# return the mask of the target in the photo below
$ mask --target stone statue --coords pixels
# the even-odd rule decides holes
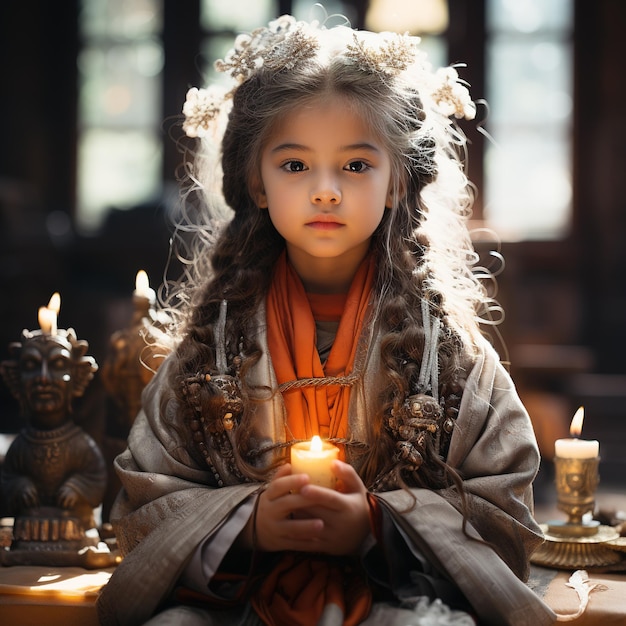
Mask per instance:
[[[116,331],[110,338],[108,351],[100,372],[101,381],[106,392],[106,425],[102,445],[109,471],[107,485],[103,500],[102,511],[102,520],[104,524],[108,523],[111,508],[122,485],[114,469],[113,460],[126,449],[128,435],[136,417],[141,408],[141,398],[143,390],[151,379],[163,360],[169,349],[160,342],[166,337],[163,331],[169,320],[165,313],[155,309],[156,294],[149,286],[147,275],[142,269],[137,275],[137,288],[133,295],[133,312],[129,327]],[[144,282],[142,287],[142,274]]]
[[[100,505],[106,487],[107,473],[104,457],[95,441],[72,419],[72,400],[82,395],[97,369],[95,359],[86,355],[88,343],[78,339],[73,329],[54,329],[53,332],[23,330],[22,341],[9,345],[11,359],[0,363],[0,371],[12,394],[20,403],[21,412],[27,423],[8,449],[2,469],[1,483],[9,513],[15,517],[11,550],[1,552],[3,565],[27,564],[80,565],[86,567],[99,567],[110,564],[111,556],[106,545],[100,541],[94,517],[94,509]]]

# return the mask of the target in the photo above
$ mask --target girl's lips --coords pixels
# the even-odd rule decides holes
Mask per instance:
[[[306,226],[317,229],[324,230],[332,230],[345,226],[341,223],[334,217],[329,215],[319,215],[314,217],[311,221],[306,224]]]
[[[306,224],[306,226],[316,229],[323,230],[334,230],[343,227],[343,224],[337,222],[327,221],[314,221]]]

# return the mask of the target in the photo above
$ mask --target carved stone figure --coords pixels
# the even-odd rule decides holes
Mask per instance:
[[[125,450],[130,429],[141,407],[141,395],[144,388],[154,375],[168,350],[159,344],[159,339],[164,335],[162,330],[167,321],[165,315],[154,308],[155,295],[153,291],[146,285],[145,294],[136,291],[133,297],[134,309],[132,319],[128,327],[114,332],[110,339],[108,352],[101,368],[100,375],[106,394],[106,423],[102,446],[109,472],[102,507],[102,521],[106,524],[109,520],[110,509],[121,487],[119,479],[113,468],[113,460]]]
[[[11,550],[1,552],[2,564],[42,564],[96,566],[109,563],[112,557],[98,535],[93,510],[100,505],[106,485],[106,467],[104,458],[96,442],[72,420],[72,399],[82,396],[97,367],[94,357],[86,356],[88,342],[77,339],[73,329],[52,332],[24,330],[21,341],[8,346],[11,359],[0,363],[0,371],[12,394],[18,401],[27,423],[8,449],[2,469],[1,483],[9,513],[15,517]]]

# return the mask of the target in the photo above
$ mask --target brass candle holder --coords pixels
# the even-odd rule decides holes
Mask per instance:
[[[591,519],[585,519],[586,514],[593,514],[595,507],[595,494],[599,481],[599,458],[567,458],[555,457],[555,477],[557,496],[557,508],[567,514],[568,518],[567,522],[553,521],[548,524],[549,531],[555,534],[570,537],[587,537],[597,534],[600,525],[598,521]]]
[[[612,545],[619,537],[619,533],[612,527],[602,525],[591,517],[595,509],[595,495],[599,480],[599,458],[569,458],[555,457],[555,479],[557,495],[557,508],[568,516],[566,521],[551,521],[540,526],[545,536],[545,542],[532,556],[531,561],[535,564],[564,569],[573,569],[611,566],[621,561],[622,557],[616,545]]]

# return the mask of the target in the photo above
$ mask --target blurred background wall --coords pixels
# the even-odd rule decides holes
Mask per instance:
[[[470,139],[470,176],[479,189],[474,216],[479,249],[485,253],[497,246],[507,262],[497,293],[508,314],[500,329],[507,347],[512,372],[533,419],[544,456],[550,461],[554,438],[565,435],[576,407],[585,404],[584,437],[601,439],[603,480],[623,483],[626,436],[626,245],[626,195],[622,189],[626,172],[626,84],[624,78],[626,3],[621,0],[347,0],[326,2],[328,13],[344,13],[357,27],[406,31],[421,35],[435,62],[465,62],[459,73],[471,84],[474,98],[487,98],[490,109],[481,108],[480,121],[462,126]],[[37,329],[37,311],[55,291],[61,293],[60,327],[74,327],[100,365],[105,358],[110,335],[130,322],[137,270],[146,270],[155,289],[163,281],[177,199],[181,152],[180,113],[187,89],[209,80],[212,60],[222,55],[234,32],[251,28],[287,11],[308,18],[312,3],[299,0],[66,0],[62,2],[5,0],[0,7],[0,359],[6,358],[8,344],[19,339],[22,329]],[[77,420],[99,440],[106,429],[106,405],[98,375],[76,408]],[[5,385],[0,385],[0,432],[15,433],[21,426],[18,410]]]

